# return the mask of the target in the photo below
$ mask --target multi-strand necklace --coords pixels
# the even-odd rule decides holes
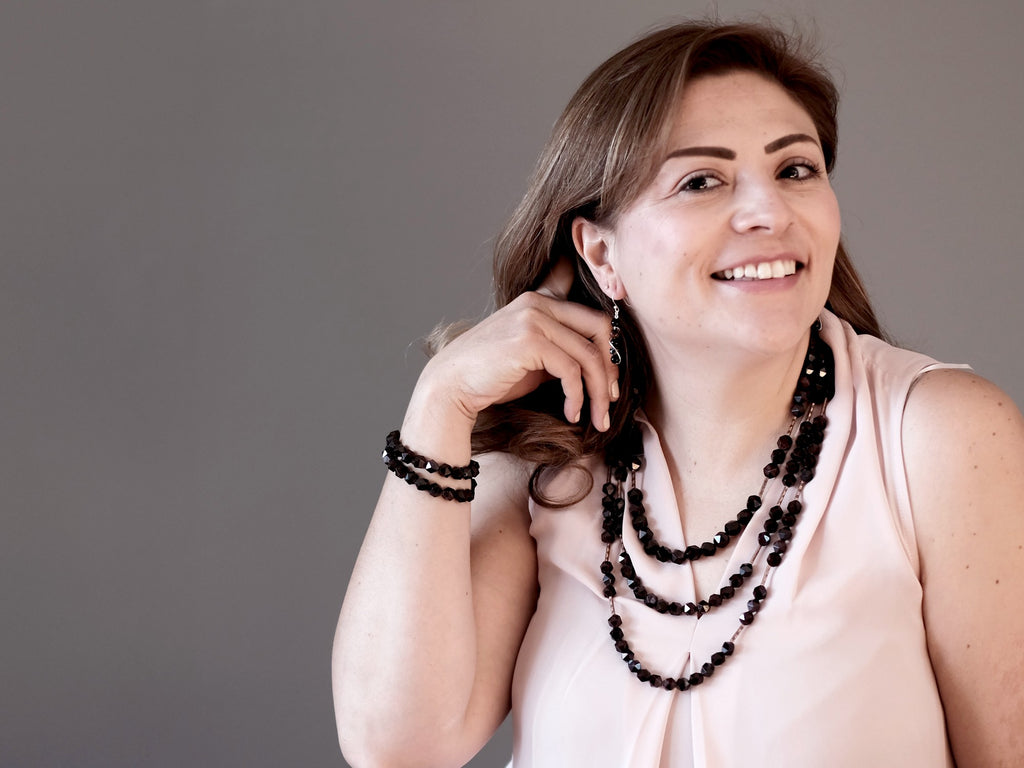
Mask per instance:
[[[623,438],[610,447],[607,456],[608,476],[603,488],[602,540],[606,546],[601,569],[605,596],[609,599],[611,614],[608,620],[611,639],[626,665],[640,681],[667,691],[684,691],[703,682],[734,653],[737,637],[752,623],[768,598],[768,580],[773,569],[779,566],[790,544],[803,507],[801,499],[804,486],[813,479],[827,424],[825,410],[834,393],[834,360],[830,347],[819,337],[820,323],[815,323],[790,408],[791,417],[787,431],[778,438],[758,493],[748,497],[745,507],[707,542],[674,550],[658,541],[647,519],[643,492],[636,484],[636,475],[644,463],[642,437],[636,419]],[[710,659],[689,674],[682,670],[674,676],[656,674],[647,668],[628,643],[616,605],[616,570],[612,560],[612,546],[619,541],[618,572],[638,602],[659,613],[696,619],[731,602],[754,572],[754,566],[763,555],[766,564],[759,583],[753,587],[735,632]],[[627,512],[644,554],[663,563],[680,565],[715,555],[743,532],[763,505],[768,484],[777,479],[781,488],[775,501],[765,516],[754,554],[713,593],[704,599],[681,603],[661,596],[646,587],[634,568],[631,555],[626,551],[621,531]]]

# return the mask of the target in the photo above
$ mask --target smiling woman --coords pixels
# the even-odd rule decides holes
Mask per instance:
[[[334,676],[340,744],[353,765],[462,765],[481,747],[511,707],[516,724],[514,766],[940,765],[1010,765],[1023,759],[1024,694],[999,682],[1024,675],[1024,617],[1006,612],[998,594],[1024,586],[1024,518],[1014,512],[1024,494],[1024,421],[1005,395],[972,373],[887,344],[840,239],[839,208],[828,177],[835,163],[837,94],[827,75],[795,41],[764,25],[683,24],[652,33],[606,61],[579,87],[556,126],[529,190],[495,248],[497,311],[473,328],[441,338],[413,393],[401,430],[388,436],[383,459],[390,470],[347,593],[336,638]]]

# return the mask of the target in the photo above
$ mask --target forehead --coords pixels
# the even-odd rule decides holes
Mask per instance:
[[[677,107],[672,113],[672,122],[668,129],[669,143],[676,147],[686,145],[706,143],[714,139],[719,143],[730,138],[735,140],[747,138],[765,143],[786,133],[801,132],[817,137],[817,130],[810,116],[800,103],[776,82],[758,73],[738,71],[720,74],[700,76],[686,85]]]

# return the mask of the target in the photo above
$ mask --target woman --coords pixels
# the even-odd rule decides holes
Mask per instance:
[[[529,191],[496,247],[497,312],[441,347],[420,376],[399,434],[390,435],[384,455],[389,473],[346,595],[335,646],[334,682],[341,747],[353,765],[463,765],[513,708],[516,766],[717,766],[1012,765],[1024,760],[1023,617],[1014,609],[1023,583],[1024,421],[1005,393],[971,373],[886,344],[840,239],[839,211],[828,177],[835,160],[837,94],[826,74],[791,40],[766,26],[686,24],[653,33],[603,63],[577,91],[556,127]]]

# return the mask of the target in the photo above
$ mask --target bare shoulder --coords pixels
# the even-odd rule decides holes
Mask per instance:
[[[1013,609],[1024,586],[1024,419],[1010,397],[997,386],[966,370],[937,370],[924,374],[908,396],[903,425],[903,441],[907,478],[920,555],[928,649],[946,714],[951,744],[958,767],[1024,765],[1024,692],[1016,682],[1024,678],[1024,613]]]

